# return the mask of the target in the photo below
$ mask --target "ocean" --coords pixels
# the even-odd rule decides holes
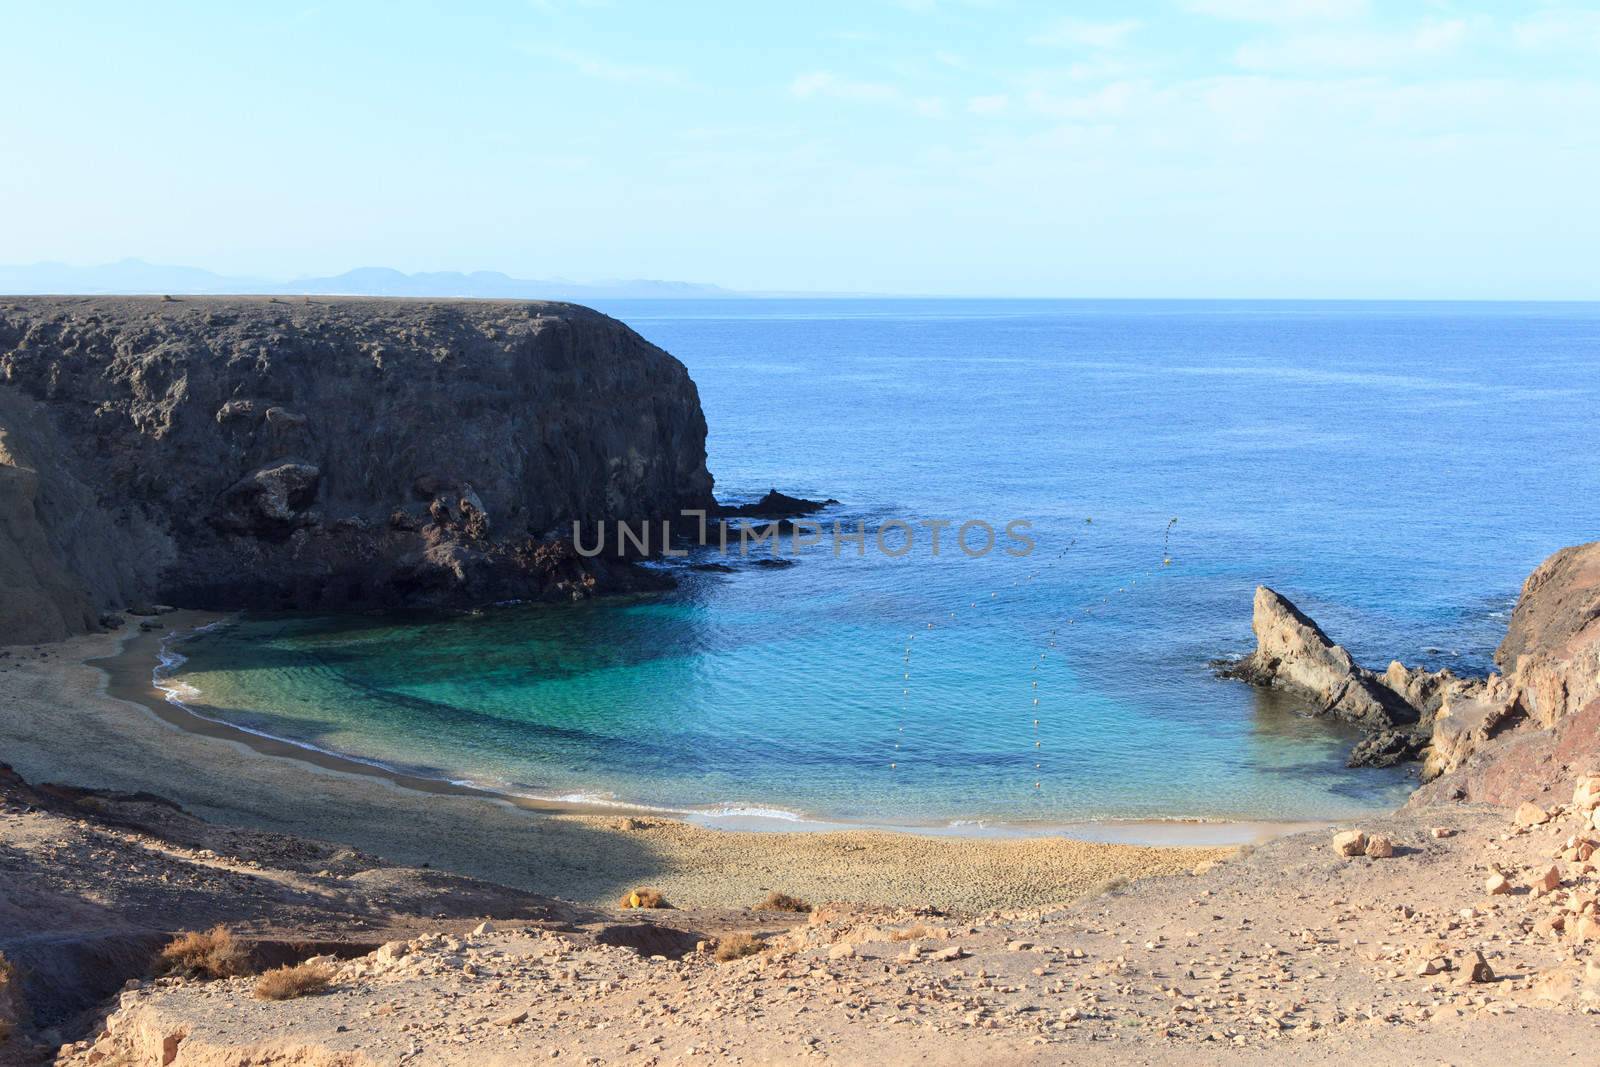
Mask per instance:
[[[1345,769],[1353,735],[1287,699],[1213,677],[1208,661],[1249,651],[1252,590],[1262,582],[1289,596],[1362,662],[1486,672],[1524,576],[1555,548],[1600,537],[1600,466],[1594,426],[1600,353],[1600,304],[903,300],[624,301],[602,307],[684,361],[701,392],[719,498],[750,501],[769,489],[840,501],[817,518],[869,530],[868,552],[833,551],[831,535],[781,568],[705,550],[665,563],[680,579],[676,592],[562,605],[508,606],[463,616],[248,617],[175,646],[170,683],[201,713],[277,737],[423,774],[540,797],[635,804],[698,815],[901,825],[1049,827],[1088,819],[1330,819],[1395,805],[1413,783],[1406,770]],[[997,548],[977,558],[951,548],[955,528],[973,520],[996,528]],[[895,519],[913,525],[912,549],[897,557],[876,550],[870,532]],[[1003,526],[1019,520],[1032,553],[1009,556]],[[950,520],[935,556],[925,520]]]

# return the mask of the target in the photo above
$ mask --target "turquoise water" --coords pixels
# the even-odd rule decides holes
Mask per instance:
[[[1600,305],[919,301],[630,302],[604,307],[683,360],[698,384],[711,430],[709,463],[724,499],[752,498],[770,488],[842,501],[821,518],[873,527],[889,519],[1030,520],[1037,550],[1029,557],[930,555],[925,536],[902,558],[812,549],[781,570],[730,559],[731,574],[688,569],[705,554],[677,564],[677,592],[579,605],[510,607],[462,617],[249,619],[187,642],[180,681],[200,692],[205,713],[274,735],[420,772],[551,797],[595,797],[701,811],[773,810],[813,817],[895,823],[1154,817],[1313,818],[1394,805],[1408,787],[1403,773],[1343,768],[1351,737],[1285,703],[1211,676],[1207,660],[1249,649],[1252,587],[1264,581],[1287,593],[1363,660],[1485,670],[1523,576],[1550,551],[1600,532],[1594,421],[1600,351]]]

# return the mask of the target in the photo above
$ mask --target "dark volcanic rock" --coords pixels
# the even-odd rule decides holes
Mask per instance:
[[[812,514],[838,502],[832,499],[817,501],[794,497],[779,492],[774,488],[756,502],[740,505],[718,505],[712,513],[713,517],[744,517],[764,519],[787,519]]]
[[[1380,730],[1365,737],[1353,747],[1347,761],[1349,767],[1388,767],[1419,759],[1428,742],[1428,735],[1423,732],[1399,730]]]
[[[581,559],[562,540],[574,522],[676,518],[680,508],[714,509],[698,394],[683,365],[614,319],[564,304],[358,300],[9,298],[0,306],[0,642],[49,639],[93,628],[101,610],[157,600],[187,607],[319,607],[464,604],[655,585],[661,580],[624,564]]]

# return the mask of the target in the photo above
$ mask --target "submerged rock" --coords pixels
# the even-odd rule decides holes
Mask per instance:
[[[838,504],[838,500],[830,499],[819,501],[795,497],[782,493],[774,488],[756,502],[739,505],[718,504],[711,513],[715,517],[745,517],[776,520],[787,519],[812,514],[826,507]]]

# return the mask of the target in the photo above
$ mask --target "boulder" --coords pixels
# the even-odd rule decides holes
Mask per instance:
[[[780,492],[773,488],[756,502],[739,505],[718,505],[709,513],[714,517],[745,517],[776,520],[799,517],[812,514],[838,502],[832,498],[819,501],[791,496]]]
[[[1513,814],[1513,821],[1515,825],[1522,827],[1531,827],[1541,825],[1548,821],[1550,817],[1549,813],[1543,808],[1531,802],[1525,801],[1519,805]]]
[[[1482,952],[1475,949],[1470,955],[1462,957],[1453,968],[1457,975],[1456,983],[1461,985],[1489,983],[1495,980],[1495,974]]]
[[[1362,830],[1349,830],[1336,833],[1333,837],[1333,848],[1340,855],[1349,857],[1361,855],[1365,852],[1368,841],[1367,836]]]
[[[222,495],[218,512],[211,520],[220,529],[262,538],[279,535],[298,525],[309,525],[315,522],[314,514],[309,510],[316,497],[321,475],[319,467],[295,460],[285,459],[251,472],[239,480]]]
[[[1421,772],[1422,781],[1427,782],[1461,768],[1478,748],[1514,723],[1521,713],[1514,694],[1498,679],[1492,679],[1481,688],[1446,699],[1435,717]]]
[[[376,959],[379,964],[392,965],[410,953],[410,946],[407,942],[398,940],[385,943],[376,950]]]
[[[1572,805],[1575,810],[1584,813],[1590,813],[1600,807],[1600,775],[1586,775],[1579,778],[1575,784]]]
[[[1389,858],[1395,855],[1395,846],[1393,840],[1385,834],[1374,834],[1369,837],[1365,845],[1365,855],[1371,858]]]

